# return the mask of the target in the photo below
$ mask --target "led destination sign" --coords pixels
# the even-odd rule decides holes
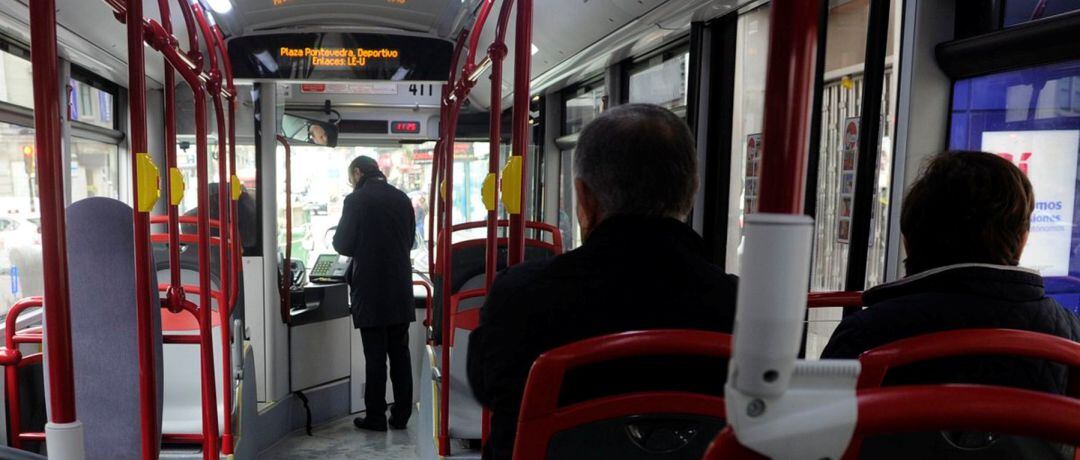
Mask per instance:
[[[281,47],[278,53],[279,57],[296,58],[306,58],[310,60],[310,64],[315,67],[365,67],[369,60],[378,60],[399,59],[399,49],[368,49],[360,48],[356,49],[336,48],[332,49],[322,48],[300,48]]]
[[[230,40],[228,46],[235,77],[242,79],[309,80],[328,81],[341,80],[424,81],[444,81],[448,76],[453,44],[443,39],[406,35],[325,32],[327,33],[288,33],[241,36]]]

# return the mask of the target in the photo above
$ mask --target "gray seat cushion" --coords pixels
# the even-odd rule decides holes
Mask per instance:
[[[67,234],[70,287],[72,340],[75,378],[76,411],[84,427],[86,458],[139,458],[141,454],[139,387],[139,362],[132,209],[122,202],[107,198],[96,197],[82,200],[71,205],[67,211]],[[157,380],[157,423],[160,428],[162,387],[160,309],[155,288],[150,304]],[[151,282],[156,286],[156,273],[150,268]]]

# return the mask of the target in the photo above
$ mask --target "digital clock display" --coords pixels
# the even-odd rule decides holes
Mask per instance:
[[[420,123],[415,121],[391,121],[391,133],[396,134],[418,134],[420,131]]]

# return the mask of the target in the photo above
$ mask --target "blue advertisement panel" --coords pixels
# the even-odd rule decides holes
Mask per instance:
[[[1047,291],[1069,309],[1080,313],[1080,216],[1074,211],[1080,194],[1077,172],[1080,167],[1080,61],[1071,61],[959,80],[954,83],[950,129],[950,148],[988,151],[1011,161],[1025,173],[1032,183],[1036,202],[1031,224],[1031,231],[1020,265],[1038,270],[1047,279]]]

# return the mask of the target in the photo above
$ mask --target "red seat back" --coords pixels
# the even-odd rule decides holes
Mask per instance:
[[[972,385],[936,385],[862,389],[858,393],[857,411],[859,415],[853,439],[884,434],[929,431],[986,431],[1004,434],[1030,437],[1071,444],[1080,443],[1080,400],[1044,393],[1008,388]],[[761,459],[765,457],[741,445],[729,426],[716,438],[706,453],[704,460]],[[845,458],[854,458],[856,446],[848,448]]]
[[[566,373],[572,369],[598,363],[636,357],[655,356],[696,356],[730,358],[731,336],[727,334],[690,330],[650,330],[620,333],[592,338],[566,345],[543,353],[533,364],[526,385],[520,414],[514,451],[515,460],[544,459],[551,439],[558,432],[597,421],[634,415],[655,414],[682,414],[712,417],[721,419],[725,417],[724,399],[718,396],[678,392],[643,392],[610,396],[559,407],[559,398]]]
[[[913,363],[942,358],[966,356],[1010,356],[1042,359],[1066,365],[1070,368],[1070,380],[1069,395],[1080,397],[1080,343],[1052,335],[1028,331],[1004,329],[962,329],[928,334],[901,340],[864,352],[859,358],[862,367],[858,384],[858,388],[873,388],[881,385],[889,369]]]

